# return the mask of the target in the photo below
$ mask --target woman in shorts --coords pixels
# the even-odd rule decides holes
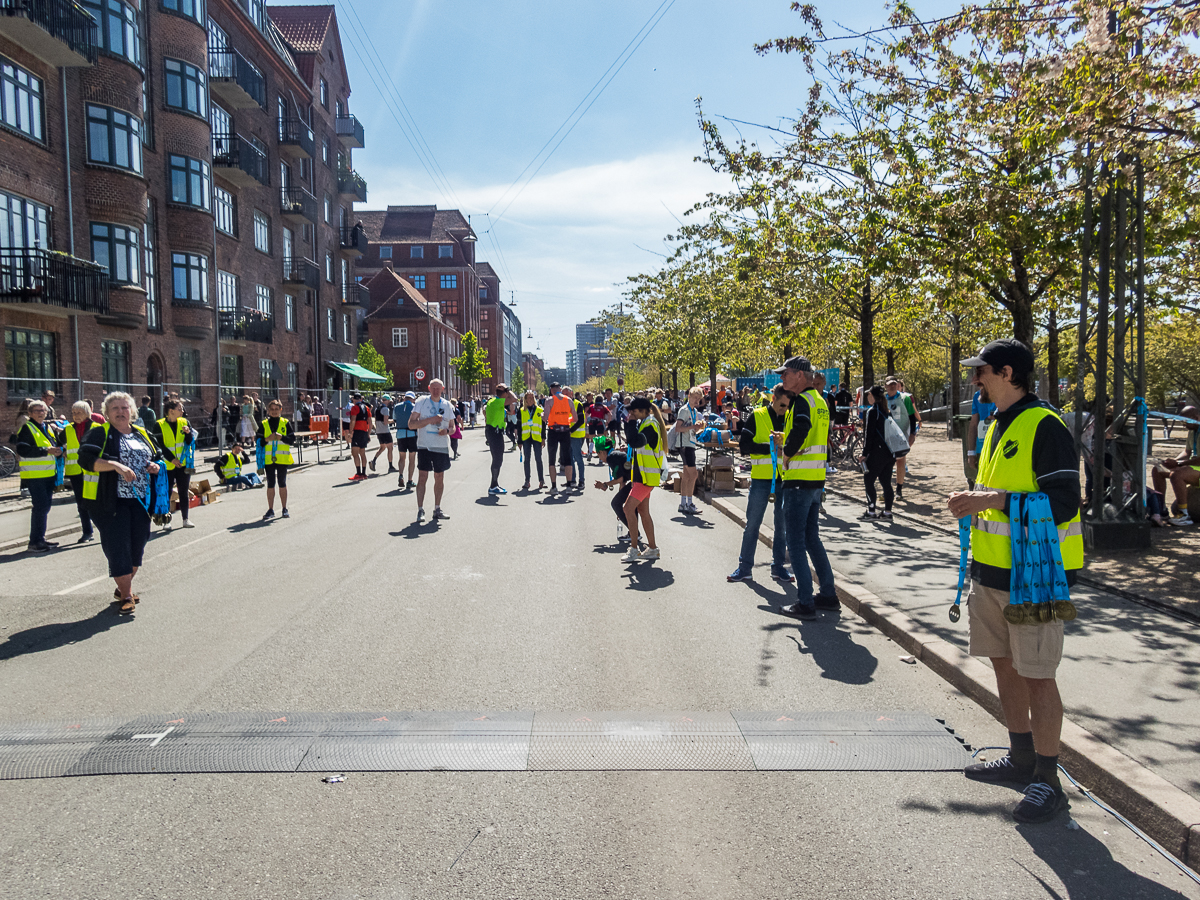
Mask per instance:
[[[659,410],[647,397],[637,397],[629,406],[630,417],[625,428],[628,451],[633,460],[631,474],[632,486],[624,507],[630,538],[630,547],[621,562],[634,562],[640,560],[656,560],[660,558],[660,552],[656,545],[653,524],[650,513],[650,498],[653,488],[660,484],[665,465],[665,440],[666,428]],[[648,548],[642,553],[638,546],[638,519],[639,515],[646,535]]]

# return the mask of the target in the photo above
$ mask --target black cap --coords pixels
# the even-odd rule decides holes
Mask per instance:
[[[652,410],[652,403],[648,398],[642,397],[635,397],[631,402],[628,407],[631,411],[642,410]]]
[[[801,372],[812,372],[812,366],[808,359],[802,356],[795,356],[790,358],[781,366],[773,370],[777,374],[782,374],[787,370],[791,370]]]
[[[1029,348],[1017,339],[1001,339],[988,344],[974,357],[959,361],[962,366],[973,367],[988,365],[997,371],[1007,366],[1012,367],[1013,378],[1022,378],[1032,372],[1035,366],[1034,356]]]

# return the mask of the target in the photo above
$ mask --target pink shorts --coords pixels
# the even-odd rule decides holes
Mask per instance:
[[[649,498],[653,490],[652,487],[643,483],[634,482],[631,486],[631,495],[636,501],[640,502]]]

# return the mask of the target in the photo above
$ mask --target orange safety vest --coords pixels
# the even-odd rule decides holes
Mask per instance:
[[[573,427],[576,420],[576,411],[574,402],[564,395],[558,395],[552,401],[547,421],[550,426],[564,426]]]

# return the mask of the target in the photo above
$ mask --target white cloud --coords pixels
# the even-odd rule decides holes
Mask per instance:
[[[406,165],[378,165],[374,156],[363,171],[370,188],[370,208],[436,202],[440,207],[459,206],[471,219],[479,237],[478,258],[489,261],[502,274],[502,291],[515,290],[527,351],[539,342],[549,365],[563,365],[567,348],[574,345],[574,326],[619,300],[627,276],[655,269],[662,259],[645,251],[665,252],[662,238],[677,230],[684,213],[711,192],[728,190],[729,180],[693,160],[694,150],[682,148],[673,152],[659,152],[541,175],[527,186],[502,218],[492,222],[503,256],[502,260],[487,232],[489,220],[481,214],[501,199],[507,185],[454,184],[458,201],[442,199],[429,188],[426,176]],[[513,197],[512,191],[495,209],[498,214]]]

